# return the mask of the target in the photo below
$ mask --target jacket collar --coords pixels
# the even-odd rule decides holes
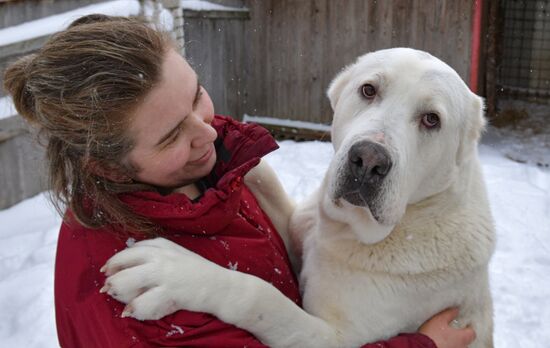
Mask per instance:
[[[215,234],[225,227],[238,212],[240,205],[240,194],[243,188],[243,177],[255,166],[259,163],[261,157],[278,148],[278,146],[267,130],[257,125],[240,123],[227,117],[216,116],[212,124],[218,133],[216,144],[217,162],[211,174],[205,178],[211,185],[199,199],[192,201],[186,195],[176,192],[163,196],[159,192],[149,191],[134,192],[122,194],[120,198],[135,212],[148,218],[166,230],[182,233],[201,234]]]

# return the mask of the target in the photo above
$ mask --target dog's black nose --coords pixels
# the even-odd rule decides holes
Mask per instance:
[[[361,141],[352,145],[348,154],[348,159],[351,172],[355,180],[359,181],[359,184],[375,184],[380,182],[389,172],[392,166],[392,162],[388,151],[381,145],[377,143],[369,141]]]

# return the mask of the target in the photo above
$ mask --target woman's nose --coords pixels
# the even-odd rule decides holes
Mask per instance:
[[[215,129],[211,125],[212,119],[213,121],[213,116],[205,115],[196,115],[195,124],[194,136],[192,144],[193,147],[200,147],[208,143],[214,142],[217,137],[217,133]]]

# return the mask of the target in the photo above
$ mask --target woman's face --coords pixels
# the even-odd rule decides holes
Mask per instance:
[[[207,175],[212,169],[216,160],[214,144],[217,134],[211,125],[214,115],[213,105],[209,96],[199,83],[196,74],[188,64],[176,51],[171,49],[167,53],[163,62],[161,79],[158,85],[154,86],[130,119],[129,133],[135,145],[128,155],[128,160],[137,170],[133,178],[134,180],[161,187],[176,188],[190,184]]]

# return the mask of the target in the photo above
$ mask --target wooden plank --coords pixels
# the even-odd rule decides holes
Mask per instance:
[[[62,1],[42,0],[38,0],[28,1],[22,0],[20,1],[6,1],[0,2],[0,28],[2,28],[17,25],[29,21],[64,12],[90,5],[96,3],[104,2],[108,0],[66,0]]]
[[[185,55],[189,62],[196,71],[201,82],[212,98],[216,112],[240,118],[242,114],[242,95],[243,91],[242,82],[244,64],[243,60],[244,48],[244,24],[250,17],[246,10],[226,11],[206,11],[209,14],[201,15],[196,15],[205,11],[189,11],[185,10],[184,15],[184,24],[183,28],[184,34]],[[227,12],[235,12],[237,15],[228,15]]]
[[[183,9],[183,16],[186,18],[216,19],[249,19],[250,15],[248,9],[237,9],[230,11],[222,10],[224,11],[216,10],[208,10],[210,11]]]
[[[28,133],[28,128],[24,123],[21,117],[17,116],[7,117],[9,118],[0,119],[0,144],[16,137],[23,134]]]
[[[4,209],[24,199],[32,196],[46,189],[46,177],[44,165],[44,152],[31,135],[25,131],[11,137],[0,143],[0,188],[0,209]],[[17,130],[21,121],[15,117],[1,120],[0,125],[3,129],[8,129]],[[5,125],[12,122],[10,126]]]
[[[8,45],[0,46],[0,58],[18,55],[25,54],[37,50],[43,46],[45,42],[49,39],[50,35],[40,36],[42,37],[33,38],[28,40],[16,42]]]
[[[245,5],[251,10],[251,20],[245,24],[245,65],[243,69],[245,94],[240,109],[244,113],[324,123],[330,122],[332,112],[324,92],[335,75],[342,67],[353,62],[356,57],[370,51],[397,46],[407,46],[428,51],[446,62],[456,70],[463,79],[467,79],[469,72],[471,12],[471,1],[405,0],[371,1],[357,0],[244,0]]]

